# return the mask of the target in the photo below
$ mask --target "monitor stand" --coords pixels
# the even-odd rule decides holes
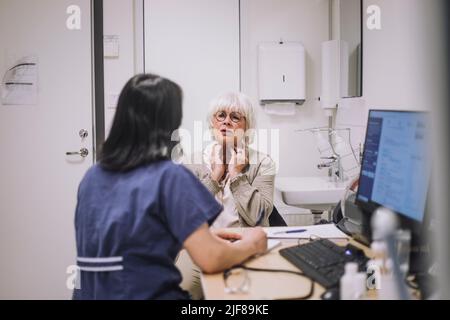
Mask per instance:
[[[345,216],[338,222],[336,226],[342,231],[353,238],[357,241],[366,245],[370,246],[371,241],[370,222],[370,213],[364,212],[356,205],[354,199],[355,195],[352,195],[346,200],[345,205]]]

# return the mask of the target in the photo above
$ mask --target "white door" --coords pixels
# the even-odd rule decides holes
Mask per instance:
[[[0,104],[0,237],[0,299],[65,299],[71,297],[71,292],[66,286],[66,268],[75,262],[74,214],[77,188],[80,180],[93,161],[92,152],[92,124],[91,7],[90,0],[0,0],[0,79],[24,57],[33,55],[37,58],[38,82],[37,104],[33,105],[10,105]],[[81,20],[80,29],[69,30],[65,24],[72,13],[72,18],[77,19],[77,8],[68,15],[67,10],[70,5],[78,5]],[[84,158],[78,155],[66,156],[66,151],[78,151],[85,147],[90,153]],[[89,136],[82,140],[78,134],[81,129],[87,130]],[[71,20],[73,26],[77,26],[77,20]]]

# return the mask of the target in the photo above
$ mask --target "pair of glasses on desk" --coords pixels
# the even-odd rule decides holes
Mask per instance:
[[[251,271],[256,272],[279,273],[285,273],[292,274],[305,277],[310,279],[311,283],[310,288],[308,293],[302,296],[290,298],[289,300],[303,300],[308,299],[314,295],[314,286],[315,282],[311,279],[301,272],[299,272],[288,270],[264,269],[248,267],[244,265],[239,265],[224,271],[223,275],[225,286],[225,292],[231,294],[245,294],[249,292],[250,288],[251,281],[248,272]]]
[[[249,275],[249,271],[257,272],[276,273],[282,273],[291,274],[308,278],[311,282],[309,292],[302,296],[290,298],[293,300],[301,300],[308,299],[313,296],[314,292],[315,281],[306,275],[302,272],[298,271],[285,270],[277,269],[266,269],[254,268],[248,267],[244,265],[238,265],[224,271],[223,276],[225,287],[225,292],[228,294],[245,294],[249,292],[251,284],[251,280]],[[312,234],[311,236],[303,238],[298,239],[298,244],[299,246],[303,244],[306,239],[309,243],[310,242],[322,239],[321,238]],[[339,238],[338,240],[349,240],[346,238]]]

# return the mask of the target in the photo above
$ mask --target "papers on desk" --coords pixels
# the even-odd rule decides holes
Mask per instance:
[[[269,239],[267,243],[267,252],[268,252],[273,249],[280,245],[281,245],[281,241],[273,239]]]
[[[337,228],[334,224],[328,224],[324,225],[305,226],[297,227],[270,228],[266,229],[268,239],[308,239],[311,237],[317,237],[331,239],[346,239],[349,237]],[[298,232],[293,232],[297,230]],[[287,231],[291,231],[290,233]],[[304,230],[306,231],[299,231]]]
[[[266,253],[270,251],[280,245],[281,245],[281,241],[280,240],[272,239],[268,239],[267,244],[267,248]],[[236,241],[233,242],[236,243],[240,241],[241,240],[238,240]]]

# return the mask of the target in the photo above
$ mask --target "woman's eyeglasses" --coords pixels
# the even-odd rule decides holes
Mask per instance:
[[[238,112],[233,112],[235,111],[229,113],[229,114],[231,121],[235,123],[239,123],[244,117],[243,115]],[[215,119],[220,122],[224,121],[227,117],[228,113],[224,111],[220,111],[215,114]]]

